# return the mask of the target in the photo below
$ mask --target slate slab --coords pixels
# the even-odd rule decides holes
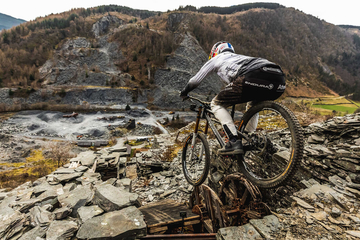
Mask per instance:
[[[101,174],[99,173],[88,172],[90,171],[86,172],[80,177],[76,179],[76,181],[81,183],[82,185],[86,185],[92,183],[98,182],[101,178]]]
[[[0,239],[8,239],[15,234],[22,230],[24,222],[25,222],[25,214],[21,214],[20,212],[16,211],[15,212],[9,215],[3,216],[1,217],[0,226]]]
[[[75,171],[78,172],[84,172],[88,170],[88,167],[86,166],[80,166],[76,168]]]
[[[27,211],[36,205],[43,205],[45,202],[50,201],[49,203],[54,201],[54,203],[57,202],[57,197],[58,195],[56,191],[52,190],[48,190],[36,198],[28,199],[14,202],[9,205],[10,206],[15,209],[21,212],[29,212]]]
[[[56,220],[60,220],[65,218],[71,214],[72,212],[72,211],[71,207],[67,206],[64,207],[60,208],[59,208],[54,211],[53,210],[54,219]]]
[[[118,211],[109,212],[99,216],[90,219],[83,223],[78,232],[76,236],[79,239],[89,239],[87,240],[96,239],[105,239],[109,240],[116,239],[121,239],[132,240],[146,235],[146,223],[144,222],[142,213],[135,206],[131,206]]]
[[[75,170],[73,169],[61,167],[57,169],[53,172],[56,174],[71,174],[75,172]]]
[[[218,232],[217,231],[216,239],[219,240],[242,240],[246,239],[253,240],[263,239],[261,236],[251,224],[244,224],[246,225],[236,227],[232,227],[220,228]]]
[[[110,153],[115,152],[126,152],[127,151],[127,147],[122,147],[118,148],[109,148],[108,150]]]
[[[294,196],[290,197],[295,200],[299,206],[300,206],[310,211],[314,211],[315,210],[314,207],[301,199],[297,197],[292,197]]]
[[[255,228],[260,235],[266,239],[270,239],[272,234],[276,233],[279,229],[280,229],[281,225],[278,219],[275,215],[270,215],[266,216],[262,219],[250,219],[249,223]]]
[[[341,167],[339,168],[341,168],[348,171],[356,173],[360,172],[360,165],[347,161],[339,160],[334,160],[335,163]]]
[[[105,211],[98,206],[96,205],[92,205],[90,206],[84,206],[79,208],[78,211],[79,218],[80,218],[82,222],[88,221],[87,220],[92,218],[103,213]]]
[[[49,175],[47,176],[47,180],[49,184],[54,185],[61,183],[69,182],[69,181],[77,178],[82,176],[83,174],[83,172],[75,172],[71,174],[56,174]]]
[[[72,209],[73,209],[71,216],[76,217],[78,208],[79,208],[89,203],[93,195],[93,190],[88,185],[84,186],[79,185],[76,189],[73,190],[60,196],[59,197],[58,199],[62,207],[66,207],[66,206]]]
[[[25,233],[18,239],[21,240],[33,240],[37,238],[41,238],[45,237],[46,231],[44,228],[38,226]]]
[[[87,152],[83,152],[79,153],[77,157],[70,160],[70,162],[77,161],[75,162],[80,162],[82,166],[90,166],[90,167],[94,164],[95,158],[96,160],[97,155],[95,155],[93,151],[85,151]]]
[[[53,220],[53,215],[52,213],[41,208],[37,206],[36,206],[29,210],[30,215],[31,223],[33,226],[45,227],[49,225]]]
[[[56,220],[52,222],[51,223],[46,233],[46,240],[59,240],[70,239],[75,233],[78,229],[78,226],[76,222],[74,221],[56,221]]]
[[[107,212],[119,210],[126,207],[133,205],[139,206],[139,199],[137,194],[135,193],[131,193],[127,191],[123,190],[109,184],[105,184],[107,185],[97,185],[92,202],[93,202],[93,204],[97,205],[105,211]]]

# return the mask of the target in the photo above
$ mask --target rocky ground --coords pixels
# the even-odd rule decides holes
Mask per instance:
[[[110,148],[82,152],[68,164],[49,175],[34,182],[28,182],[11,191],[2,190],[0,194],[0,214],[2,221],[0,225],[0,234],[2,239],[92,239],[106,238],[111,239],[133,239],[146,235],[146,223],[137,207],[169,198],[186,204],[193,189],[184,179],[181,168],[179,145],[175,144],[186,138],[188,126],[179,131],[179,133],[158,135],[149,137],[128,137],[119,141],[117,145]],[[298,173],[290,184],[264,193],[262,201],[268,204],[272,214],[262,219],[252,219],[248,224],[238,227],[221,228],[217,234],[217,239],[239,239],[239,235],[247,239],[355,239],[360,237],[360,114],[334,118],[322,123],[317,123],[304,128],[306,141],[304,158]],[[142,144],[131,147],[138,149],[133,157],[129,157],[129,149],[123,146],[125,140],[138,142]],[[212,147],[216,149],[216,142],[210,141]]]

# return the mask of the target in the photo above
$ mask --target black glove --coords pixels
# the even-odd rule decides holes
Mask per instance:
[[[184,100],[188,98],[188,93],[191,91],[189,86],[188,83],[182,91],[181,90],[180,97]]]

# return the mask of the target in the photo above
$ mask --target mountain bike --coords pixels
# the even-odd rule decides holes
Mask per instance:
[[[238,163],[238,167],[245,177],[255,185],[261,188],[273,188],[282,185],[292,178],[296,171],[302,159],[304,146],[303,133],[302,129],[295,115],[286,106],[274,101],[262,101],[255,104],[243,114],[239,122],[238,131],[238,136],[242,139],[244,154],[228,156]],[[210,103],[191,96],[187,97],[194,103],[198,103],[201,105],[191,104],[190,109],[197,112],[197,116],[194,130],[185,140],[182,153],[182,166],[184,175],[186,179],[191,185],[196,186],[201,185],[206,179],[208,175],[210,167],[210,152],[208,140],[209,127],[210,128],[221,148],[226,144],[227,139],[225,134],[218,131],[215,125],[217,123],[221,125],[219,121],[215,119],[210,107]],[[204,129],[200,130],[200,120],[205,118],[206,122]],[[234,119],[235,111],[235,105],[232,106],[231,115]]]

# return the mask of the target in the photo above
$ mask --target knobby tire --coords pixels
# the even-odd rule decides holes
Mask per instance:
[[[272,109],[280,113],[285,120],[287,121],[292,138],[292,153],[291,151],[289,162],[284,172],[276,177],[267,179],[260,179],[253,176],[247,169],[245,160],[243,155],[238,155],[236,156],[241,172],[254,184],[261,188],[274,188],[284,184],[292,178],[295,174],[299,166],[303,156],[304,143],[303,136],[303,132],[301,127],[296,117],[288,108],[281,104],[273,101],[264,101],[255,105],[248,110],[243,116],[241,125],[239,127],[239,132],[244,132],[246,126],[249,121],[255,114],[259,112],[263,109]]]
[[[193,136],[192,132],[187,138],[184,146],[182,152],[182,166],[184,175],[189,184],[193,185],[194,186],[198,186],[202,184],[206,179],[208,175],[210,167],[210,152],[208,143],[206,139],[206,136],[202,133],[198,133],[197,136],[201,141],[204,147],[204,157],[205,162],[204,169],[200,178],[196,180],[191,179],[191,178],[186,167],[186,160],[187,158],[186,153],[188,148],[191,147],[192,140]]]

